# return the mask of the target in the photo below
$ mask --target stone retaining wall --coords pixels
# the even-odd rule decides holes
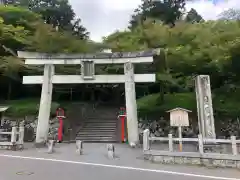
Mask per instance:
[[[149,153],[150,154],[145,154],[145,159],[148,160],[149,160],[155,163],[168,164],[176,164],[195,165],[200,165],[210,167],[232,168],[236,168],[240,170],[240,159],[239,157],[233,158],[232,157],[226,158],[227,156],[223,155],[223,156],[222,160],[219,155],[219,158],[211,157],[212,156],[211,154],[205,155],[201,157],[199,154],[187,156],[175,155],[177,156],[172,155],[170,156],[165,154],[163,155],[152,155]]]

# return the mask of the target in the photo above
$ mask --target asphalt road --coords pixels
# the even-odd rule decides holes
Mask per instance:
[[[117,146],[118,154],[118,159],[112,160],[108,159],[104,154],[103,149],[105,150],[105,145],[102,144],[98,145],[94,145],[86,145],[85,151],[90,152],[80,157],[73,151],[74,145],[62,145],[57,149],[55,154],[47,154],[44,149],[39,150],[28,148],[30,149],[20,152],[0,151],[0,174],[1,180],[46,180],[71,180],[75,179],[92,180],[104,179],[105,180],[131,180],[129,179],[138,180],[205,180],[215,179],[218,180],[240,180],[240,171],[228,169],[209,169],[201,167],[183,166],[173,165],[175,166],[154,164],[143,161],[141,158],[137,157],[138,153],[142,153],[138,149],[132,150],[124,146]]]

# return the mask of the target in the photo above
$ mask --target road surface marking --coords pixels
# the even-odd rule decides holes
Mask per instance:
[[[0,157],[14,158],[21,159],[34,160],[47,161],[65,163],[74,164],[85,165],[102,167],[106,167],[120,169],[132,170],[146,172],[152,172],[165,174],[176,175],[186,176],[193,177],[203,178],[208,179],[227,180],[240,180],[240,179],[236,178],[223,177],[211,176],[197,174],[185,173],[170,171],[153,169],[135,168],[136,167],[121,166],[104,164],[90,163],[78,161],[71,161],[58,159],[42,158],[35,157],[17,156],[4,154],[0,154]]]

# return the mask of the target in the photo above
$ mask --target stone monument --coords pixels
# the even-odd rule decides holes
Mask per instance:
[[[215,139],[216,138],[215,129],[214,118],[213,113],[212,98],[211,94],[210,77],[207,75],[200,75],[196,77],[195,84],[196,92],[197,106],[198,116],[199,134],[203,134],[203,138],[211,138]]]

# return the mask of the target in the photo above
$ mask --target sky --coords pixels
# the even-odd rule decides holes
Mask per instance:
[[[77,16],[82,19],[82,23],[87,29],[90,33],[91,39],[97,41],[101,41],[102,37],[110,34],[117,30],[123,30],[127,28],[129,20],[135,8],[136,8],[141,4],[141,0],[69,0],[69,1],[73,8]],[[199,14],[203,16],[203,18],[207,20],[212,19],[216,19],[219,14],[225,10],[231,8],[240,7],[240,0],[195,0],[197,1],[187,3],[186,8],[188,11],[192,8],[196,9]]]

